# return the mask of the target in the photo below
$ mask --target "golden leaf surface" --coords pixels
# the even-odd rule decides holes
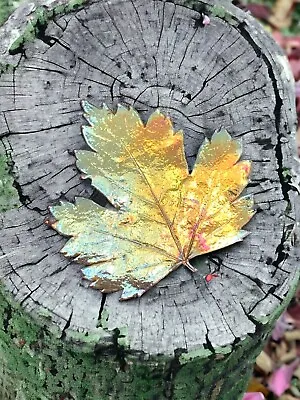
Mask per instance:
[[[241,145],[224,130],[215,133],[210,141],[206,140],[199,150],[193,171],[189,173],[184,153],[182,131],[174,132],[171,121],[158,110],[153,113],[145,126],[135,110],[119,106],[115,114],[104,105],[100,110],[87,102],[83,102],[84,115],[90,126],[83,126],[83,136],[92,151],[81,150],[76,152],[77,166],[84,173],[83,178],[90,178],[93,186],[106,196],[115,209],[105,208],[86,198],[77,198],[75,204],[65,203],[49,208],[55,220],[49,224],[61,234],[71,237],[60,252],[87,266],[82,269],[84,277],[92,282],[91,286],[97,288],[106,293],[122,290],[121,300],[140,296],[171,272],[181,265],[195,271],[189,260],[193,257],[219,249],[242,240],[247,233],[241,229],[254,214],[252,197],[238,197],[247,184],[250,167],[250,161],[239,161],[241,154]]]

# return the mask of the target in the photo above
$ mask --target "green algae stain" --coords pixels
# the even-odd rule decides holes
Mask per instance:
[[[55,6],[54,8],[45,9],[44,7],[38,7],[35,11],[31,16],[23,32],[20,32],[19,36],[12,44],[9,50],[10,54],[15,54],[19,52],[23,47],[27,43],[31,43],[34,39],[39,38],[43,35],[47,27],[48,22],[55,17],[68,12],[74,11],[79,8],[87,2],[87,0],[71,0],[67,3],[62,5]]]
[[[4,288],[0,286],[0,365],[3,371],[0,375],[0,399],[13,400],[19,399],[26,400],[58,400],[63,398],[68,399],[89,400],[132,399],[144,400],[165,398],[159,397],[163,390],[163,382],[161,378],[164,374],[163,365],[159,365],[155,362],[133,363],[128,362],[125,369],[120,368],[117,351],[113,344],[109,343],[99,351],[91,351],[86,353],[76,349],[73,344],[54,336],[49,330],[48,326],[40,320],[35,320],[25,313]]]
[[[0,3],[0,25],[1,25],[6,21],[9,16],[14,10],[21,2],[22,1],[5,0],[1,0]]]
[[[224,7],[215,5],[215,6],[212,7],[211,11],[211,15],[218,18],[222,19],[228,23],[233,26],[237,26],[239,22],[234,18],[232,14],[227,11]]]
[[[213,16],[218,17],[223,19],[225,18],[227,13],[224,7],[215,5],[212,9],[212,11],[211,11]]]
[[[5,156],[0,154],[0,212],[4,212],[8,210],[20,206],[17,190],[13,186],[13,182],[14,180],[10,173],[11,168],[9,159]]]
[[[233,26],[238,26],[239,22],[226,8],[220,5],[211,5],[207,4],[206,3],[205,8],[202,3],[197,0],[186,0],[183,4],[187,7],[191,8],[196,11],[200,13],[204,13],[208,15],[209,17],[218,18],[223,20],[229,24]]]

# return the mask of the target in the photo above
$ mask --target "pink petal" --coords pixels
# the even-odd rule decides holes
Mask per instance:
[[[288,365],[284,365],[274,371],[270,378],[269,383],[269,387],[270,391],[271,391],[278,396],[280,396],[290,387],[290,383],[294,372],[300,363],[300,360],[296,359],[294,362]]]
[[[293,322],[294,322],[293,318],[291,318],[289,314],[285,311],[280,317],[278,321],[276,323],[275,327],[272,332],[272,336],[271,334],[273,340],[277,341],[282,338],[285,332],[294,328],[294,326]]]
[[[271,11],[270,7],[258,4],[248,4],[246,7],[251,13],[254,17],[259,19],[266,20],[268,19],[271,13]]]
[[[285,43],[285,38],[281,33],[281,32],[276,30],[272,32],[273,39],[277,42],[277,44],[281,46],[282,47],[284,47]]]
[[[300,80],[300,63],[299,59],[289,59],[290,66],[294,76],[295,80]]]
[[[250,392],[245,394],[242,400],[265,400],[265,399],[264,395],[260,392],[254,392],[250,393]]]
[[[300,81],[299,81],[298,82],[297,81],[295,85],[296,87],[296,97],[300,97]]]
[[[210,19],[207,15],[203,14],[202,14],[203,18],[203,24],[204,26],[209,25],[211,21],[210,20]]]

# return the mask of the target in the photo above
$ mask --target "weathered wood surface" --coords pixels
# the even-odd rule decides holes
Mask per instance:
[[[170,384],[180,369],[179,354],[210,354],[225,346],[228,352],[247,337],[258,338],[248,343],[241,366],[250,368],[245,357],[271,328],[270,322],[289,296],[299,276],[296,217],[299,213],[299,200],[295,182],[295,121],[293,81],[281,51],[254,20],[227,2],[150,0],[146,1],[90,1],[83,9],[58,16],[48,22],[42,17],[34,19],[36,40],[29,40],[28,29],[24,43],[12,36],[12,26],[25,30],[19,16],[2,28],[0,51],[4,71],[0,79],[0,133],[4,147],[13,160],[15,183],[22,205],[1,215],[1,241],[0,276],[4,286],[28,314],[40,320],[47,332],[57,328],[65,342],[76,342],[80,349],[87,343],[99,350],[111,346],[116,350],[123,367],[129,359],[135,360],[164,355],[169,365],[169,375],[163,375]],[[119,293],[106,296],[88,288],[81,278],[80,266],[65,259],[59,252],[66,240],[48,228],[43,222],[48,215],[47,207],[65,199],[73,201],[75,196],[92,196],[90,182],[81,181],[72,152],[85,146],[80,130],[83,121],[80,99],[87,99],[97,106],[105,102],[113,108],[119,103],[134,106],[146,120],[152,110],[158,107],[174,120],[176,128],[184,130],[186,154],[191,167],[204,137],[210,137],[215,130],[224,127],[244,145],[244,158],[253,161],[251,182],[245,192],[254,194],[257,213],[247,227],[251,233],[243,242],[196,261],[199,272],[192,274],[183,268],[173,273],[140,299],[119,303]],[[185,397],[224,399],[229,390],[221,379],[223,372],[214,380],[219,382],[219,389],[198,383],[198,394]],[[221,277],[207,285],[203,277],[218,266]],[[156,389],[165,396],[152,398],[186,398],[174,395],[174,387],[171,391]],[[201,11],[210,16],[212,24],[203,27],[201,23]],[[237,358],[230,368],[239,368]],[[31,12],[24,19],[33,20]],[[10,319],[5,313],[9,328]]]

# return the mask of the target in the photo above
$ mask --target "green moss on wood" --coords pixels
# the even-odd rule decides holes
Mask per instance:
[[[10,160],[5,156],[0,154],[0,212],[3,212],[18,206],[20,205],[17,190],[13,186],[14,180],[10,173],[11,168],[12,166]]]
[[[211,6],[209,5],[205,5],[205,8],[202,3],[197,0],[185,0],[184,5],[191,8],[200,13],[204,12],[211,17],[216,17],[222,19],[227,22],[231,25],[233,26],[237,26],[239,22],[237,20],[231,13],[222,6],[220,5]],[[230,0],[229,3],[230,5]]]
[[[175,357],[168,359],[162,356],[153,357],[143,361],[143,354],[137,355],[129,354],[130,349],[120,344],[118,338],[122,336],[120,330],[115,330],[114,341],[103,343],[103,329],[99,327],[99,335],[87,336],[74,333],[70,337],[70,342],[62,339],[59,331],[47,328],[52,325],[50,315],[46,312],[38,321],[32,318],[1,288],[0,295],[0,398],[4,400],[58,400],[67,399],[90,400],[130,399],[145,400],[162,400],[166,399],[181,400],[205,399],[210,400],[237,400],[241,399],[251,373],[254,361],[261,349],[275,321],[288,303],[295,289],[299,276],[297,275],[292,283],[292,289],[282,304],[265,323],[256,322],[257,328],[255,334],[249,335],[243,340],[238,340],[230,348],[216,349],[215,353],[207,349],[203,352],[195,352],[186,353],[178,348]],[[78,346],[85,338],[86,346]]]
[[[3,63],[0,62],[0,78],[2,74],[8,73],[12,73],[15,68],[15,66],[11,64],[7,64]]]
[[[143,361],[143,354],[137,355],[129,354],[130,349],[120,344],[118,339],[121,334],[120,330],[115,330],[115,339],[111,343],[103,344],[103,329],[99,328],[99,336],[86,337],[87,346],[74,346],[73,342],[76,338],[76,334],[71,336],[70,342],[60,338],[59,332],[51,332],[48,327],[51,322],[48,316],[35,320],[27,315],[21,307],[2,288],[0,292],[0,366],[0,398],[7,400],[56,400],[67,399],[90,400],[130,399],[147,400],[191,400],[196,399],[229,400],[241,398],[247,384],[255,358],[263,345],[264,340],[272,327],[274,320],[265,325],[258,323],[256,333],[232,345],[232,351],[228,348],[222,355],[218,348],[215,353],[207,351],[201,355],[194,353],[185,354],[183,350],[178,349],[175,357],[168,359],[163,356],[156,356]],[[78,342],[83,340],[83,335],[78,333]]]
[[[40,37],[44,34],[46,27],[50,20],[59,15],[68,13],[77,9],[87,2],[87,0],[71,0],[63,5],[59,5],[52,8],[37,7],[37,8],[28,21],[26,26],[24,30],[16,40],[12,44],[9,50],[10,54],[15,54],[22,50],[23,46],[27,43],[32,42],[35,38]]]
[[[0,399],[10,400],[18,397],[27,400],[38,400],[43,399],[52,400],[65,398],[82,400],[87,399],[94,400],[117,399],[153,399],[157,393],[161,393],[163,383],[161,379],[164,373],[163,366],[157,367],[155,363],[147,363],[146,365],[128,364],[125,371],[121,370],[117,350],[112,343],[100,352],[96,349],[87,353],[77,351],[75,347],[51,333],[47,327],[40,322],[38,323],[24,313],[22,309],[10,299],[10,295],[2,291],[0,295],[0,349],[2,369],[0,376]],[[121,390],[123,396],[117,397]],[[128,386],[125,382],[131,382]]]
[[[0,0],[0,25],[1,25],[6,21],[9,16],[14,10],[21,2],[20,0],[15,1],[11,0]]]

